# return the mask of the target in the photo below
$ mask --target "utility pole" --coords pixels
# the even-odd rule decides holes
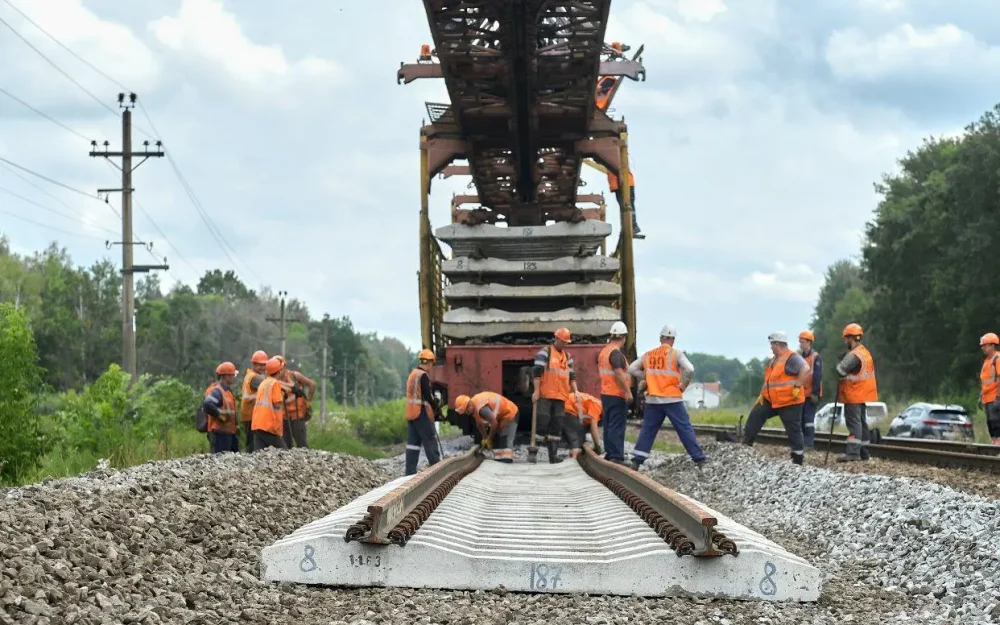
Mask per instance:
[[[354,364],[354,374],[353,397],[353,406],[356,408],[358,405],[358,364],[356,361]]]
[[[121,192],[122,228],[122,242],[115,242],[122,245],[123,304],[122,309],[123,344],[123,367],[133,380],[137,377],[137,366],[134,314],[134,273],[146,273],[153,270],[168,270],[170,265],[133,265],[133,246],[146,244],[133,241],[132,208],[132,172],[150,157],[163,157],[162,144],[158,139],[155,143],[156,150],[149,150],[149,141],[143,141],[144,150],[132,151],[131,120],[132,109],[135,105],[137,97],[133,92],[129,94],[127,100],[124,93],[118,93],[119,108],[123,109],[122,118],[122,150],[117,152],[109,151],[109,142],[103,141],[103,151],[98,151],[96,141],[91,142],[90,157],[105,157],[122,172],[121,189],[98,189],[98,195],[104,194],[106,199],[111,192]],[[121,157],[121,165],[116,165],[112,159]],[[133,166],[133,157],[139,157],[143,159]]]
[[[327,388],[327,379],[328,375],[327,368],[328,344],[328,328],[329,314],[324,314],[323,321],[323,338],[322,357],[321,380],[321,402],[320,411],[322,424],[326,424]]]
[[[343,373],[342,387],[343,409],[346,414],[347,408],[347,357],[345,353],[344,357],[342,374]]]
[[[299,323],[305,323],[300,319],[296,319],[286,320],[286,303],[287,291],[279,291],[278,294],[280,298],[280,309],[279,318],[267,317],[267,321],[278,323],[280,330],[280,352],[282,356],[288,359],[286,348],[286,322]]]

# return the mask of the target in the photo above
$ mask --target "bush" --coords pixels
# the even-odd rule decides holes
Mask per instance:
[[[400,399],[367,406],[360,406],[347,411],[346,418],[359,439],[367,445],[380,446],[404,443],[407,438],[407,422],[405,418],[405,401]]]
[[[37,409],[37,391],[41,384],[41,371],[37,364],[38,360],[37,348],[26,317],[23,312],[8,304],[0,304],[0,359],[6,368],[0,379],[0,483],[19,483],[37,467],[48,444]]]

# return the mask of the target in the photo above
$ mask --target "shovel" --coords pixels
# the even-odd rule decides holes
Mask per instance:
[[[537,462],[538,447],[536,445],[536,435],[537,413],[537,402],[532,402],[532,418],[531,425],[530,444],[528,450],[528,462],[535,465]]]
[[[834,407],[832,411],[830,428],[827,448],[824,460],[824,466],[827,465],[832,444],[834,429],[837,419],[837,412],[840,390],[840,383],[838,380],[837,391],[835,397]],[[846,414],[845,416],[845,424],[846,422]]]

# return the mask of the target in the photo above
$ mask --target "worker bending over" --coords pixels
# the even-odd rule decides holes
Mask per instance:
[[[743,439],[744,444],[751,445],[767,420],[776,415],[780,418],[786,431],[789,444],[791,461],[795,464],[802,465],[804,460],[804,448],[802,424],[802,411],[806,398],[804,389],[810,372],[809,366],[803,357],[789,348],[787,344],[787,336],[783,331],[772,332],[768,337],[773,357],[766,367],[762,389],[753,408],[748,416]]]
[[[484,391],[473,396],[459,395],[455,401],[456,410],[462,415],[472,415],[482,438],[481,445],[483,449],[492,449],[494,460],[506,463],[514,463],[514,440],[516,435],[518,420],[518,408],[514,403],[499,393]]]
[[[861,343],[863,329],[858,323],[852,323],[845,326],[842,336],[849,351],[842,356],[835,370],[841,379],[838,388],[838,399],[844,406],[845,424],[849,432],[846,444],[845,454],[837,458],[838,463],[870,459],[870,437],[866,412],[866,402],[874,402],[878,400],[874,361],[869,351]]]
[[[284,392],[279,378],[284,366],[283,361],[277,357],[272,357],[267,362],[265,368],[267,378],[261,382],[256,394],[254,407],[251,422],[251,427],[254,437],[254,452],[269,447],[273,447],[283,449],[287,448],[283,438],[284,422]]]
[[[565,412],[564,406],[567,398],[578,393],[575,377],[573,358],[566,350],[566,346],[571,342],[571,334],[566,327],[557,330],[554,334],[553,344],[542,348],[536,355],[534,360],[533,375],[534,388],[532,398],[537,420],[536,427],[537,436],[546,439],[550,465],[563,461],[558,456],[558,450],[562,435],[562,423]]]
[[[979,402],[983,407],[986,414],[987,426],[991,440],[994,445],[1000,445],[1000,399],[998,399],[998,388],[1000,388],[1000,353],[998,353],[998,346],[1000,339],[995,333],[989,332],[981,337],[980,343],[985,359],[980,372],[981,388]]]
[[[204,411],[207,416],[207,431],[213,454],[228,452],[239,453],[239,448],[236,400],[231,388],[238,371],[232,362],[222,362],[216,369],[217,381],[208,387],[205,393],[203,404]]]
[[[597,454],[601,454],[602,450],[599,441],[598,423],[601,421],[602,405],[598,399],[589,394],[582,392],[573,398],[567,398],[565,409],[567,417],[564,421],[564,426],[570,443],[571,457],[577,457],[582,450],[588,428],[591,434],[594,450]],[[577,404],[582,408],[582,412],[577,412]]]
[[[434,409],[431,403],[433,397],[428,373],[433,365],[436,356],[430,350],[422,349],[418,356],[418,367],[412,370],[407,379],[405,393],[405,416],[408,422],[408,436],[405,454],[405,475],[416,474],[421,448],[423,449],[430,465],[436,464],[441,458],[434,423]]]
[[[601,402],[604,419],[604,440],[605,460],[621,464],[625,463],[624,448],[628,409],[628,404],[632,403],[631,380],[628,374],[628,361],[624,353],[624,346],[628,332],[626,324],[618,320],[611,326],[609,343],[599,354],[598,361],[601,386]]]
[[[266,364],[269,359],[265,351],[257,350],[251,357],[251,367],[246,370],[242,384],[240,406],[240,419],[244,440],[244,451],[249,453],[254,449],[251,425],[252,415],[256,397],[256,392],[260,384],[266,377]]]
[[[672,326],[664,325],[660,333],[660,346],[647,352],[629,368],[629,372],[639,379],[639,393],[646,389],[646,397],[641,430],[633,451],[632,465],[637,470],[648,457],[664,418],[668,418],[691,459],[700,466],[707,459],[698,442],[683,400],[683,393],[693,378],[694,367],[682,352],[674,347],[676,332]]]
[[[307,448],[307,421],[311,418],[310,405],[316,390],[315,382],[300,372],[288,369],[287,364],[283,356],[278,356],[285,365],[280,379],[285,390],[285,417],[284,432],[283,437],[288,448],[294,447]]]
[[[818,404],[822,395],[822,379],[823,373],[821,356],[812,348],[815,338],[811,331],[804,330],[799,335],[800,354],[809,366],[810,371],[805,380],[804,389],[810,394],[803,405],[802,416],[802,429],[805,449],[810,450],[814,448],[815,434],[815,416]]]

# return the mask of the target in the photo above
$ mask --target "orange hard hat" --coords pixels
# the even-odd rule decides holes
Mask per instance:
[[[980,338],[980,346],[987,345],[987,344],[1000,345],[1000,338],[997,334],[992,332],[988,332]]]
[[[261,350],[257,350],[252,356],[251,361],[254,364],[266,364],[269,358],[265,351]]]
[[[815,340],[814,333],[808,330],[803,330],[798,336],[799,339],[804,339],[814,343]]]
[[[423,361],[434,361],[435,357],[434,353],[428,349],[422,349],[418,355],[418,360]]]
[[[222,363],[218,366],[216,370],[216,374],[221,375],[236,375],[238,371],[233,363],[227,361]]]
[[[844,329],[842,335],[845,338],[851,336],[855,336],[859,337],[863,336],[863,329],[859,324],[855,323],[849,323]]]
[[[283,360],[280,356],[276,356],[269,359],[266,364],[266,373],[269,375],[273,375],[281,371],[284,366]]]
[[[273,358],[278,360],[282,365],[283,367],[286,362],[286,360],[284,356],[279,354],[280,355],[275,355]]]
[[[462,394],[455,398],[455,405],[456,411],[463,414],[466,413],[471,404],[471,398],[467,395]]]
[[[571,333],[567,328],[563,327],[555,331],[554,337],[568,343],[571,342]]]

